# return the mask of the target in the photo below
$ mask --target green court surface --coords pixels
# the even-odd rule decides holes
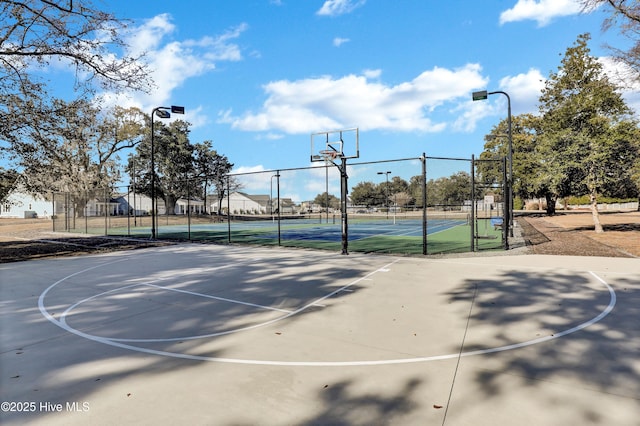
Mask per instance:
[[[193,224],[179,224],[163,225],[161,221],[157,229],[157,238],[162,239],[183,241],[187,240],[218,243],[230,243],[293,247],[339,251],[342,247],[342,231],[340,223],[333,220],[328,223],[315,220],[290,220],[282,221],[279,227],[277,221],[265,220],[264,221],[232,222],[230,227],[227,223]],[[393,218],[372,220],[365,218],[349,219],[348,232],[348,251],[356,252],[416,255],[423,254],[423,231],[420,219],[398,220]],[[439,219],[427,222],[426,254],[461,253],[474,251],[472,244],[471,226],[464,221],[456,219],[443,220]],[[489,220],[477,220],[476,225],[476,244],[475,251],[502,250],[502,231],[488,225]],[[106,232],[110,235],[145,237],[150,234],[150,227],[127,228],[119,227],[112,227]],[[104,227],[87,228],[88,233],[105,235]]]

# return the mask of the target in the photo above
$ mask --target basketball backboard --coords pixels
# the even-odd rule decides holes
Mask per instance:
[[[338,158],[359,158],[359,131],[357,127],[351,129],[347,129],[319,132],[311,134],[311,162],[319,162],[332,161]]]

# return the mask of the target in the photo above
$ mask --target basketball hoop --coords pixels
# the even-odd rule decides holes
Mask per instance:
[[[324,149],[318,153],[326,160],[334,160],[339,157],[342,157],[342,153],[335,151],[331,149]]]
[[[338,159],[344,160],[359,157],[359,132],[357,128],[336,130],[314,133],[311,134],[311,162],[321,162],[334,161]]]
[[[318,152],[320,153],[319,154],[324,157],[325,160],[334,160],[339,157],[341,157],[341,153],[337,151],[333,150],[322,150]]]

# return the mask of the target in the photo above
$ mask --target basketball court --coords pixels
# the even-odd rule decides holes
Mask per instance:
[[[637,259],[519,255],[417,258],[258,247],[180,244],[170,246],[92,256],[1,264],[1,362],[2,424],[352,424],[519,425],[634,424],[640,416],[640,323],[640,266]]]

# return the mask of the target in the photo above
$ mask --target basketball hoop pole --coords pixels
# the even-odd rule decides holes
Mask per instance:
[[[348,226],[347,203],[348,182],[347,167],[347,161],[346,157],[341,157],[341,165],[337,167],[340,169],[341,179],[341,206],[342,228],[342,255],[348,255]]]
[[[359,132],[358,128],[346,129],[320,132],[311,134],[311,153],[310,162],[317,162],[324,161],[326,168],[329,162],[335,166],[340,171],[341,193],[340,208],[341,212],[342,232],[342,255],[348,255],[348,215],[347,211],[348,203],[348,186],[347,163],[347,158],[359,158]],[[321,145],[324,145],[324,149],[317,149],[317,142],[314,147],[314,139],[322,137]],[[355,141],[349,138],[345,141],[345,135],[355,137]],[[328,170],[326,175],[327,183],[327,199],[328,197]],[[352,148],[345,151],[345,144]],[[327,206],[327,222],[328,220],[328,204]],[[334,134],[333,138],[329,137]]]
[[[335,166],[340,171],[341,193],[341,202],[340,202],[342,234],[341,240],[342,242],[342,255],[348,255],[348,216],[347,212],[348,196],[347,198],[348,190],[347,159],[345,156],[339,156],[341,160],[339,164],[334,161],[336,157],[335,155],[323,154],[325,159],[325,163],[327,166],[329,162]],[[328,219],[328,212],[327,214],[327,221]],[[328,211],[328,205],[327,207],[327,213]]]

